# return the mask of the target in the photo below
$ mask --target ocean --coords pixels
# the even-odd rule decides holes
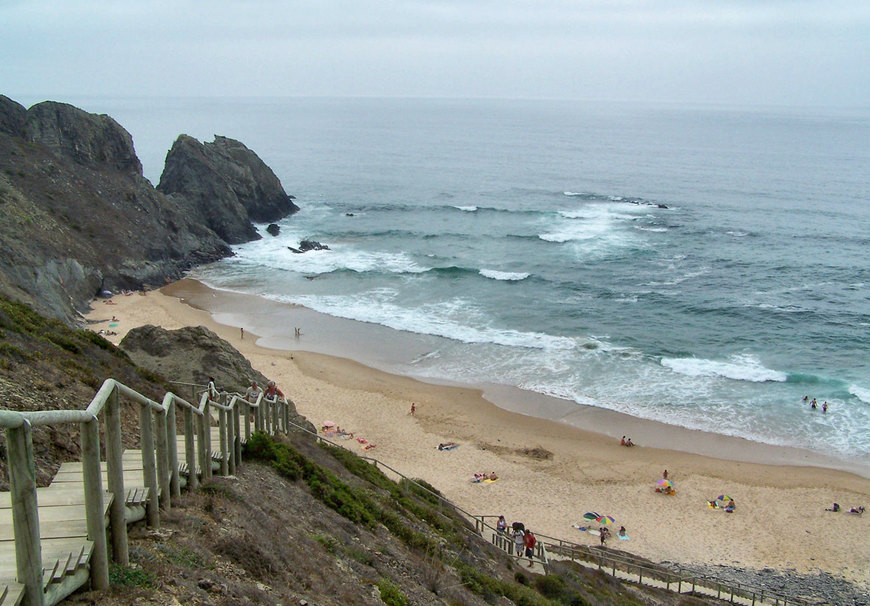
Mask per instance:
[[[280,234],[238,246],[235,256],[190,273],[213,288],[249,293],[384,329],[406,346],[371,352],[357,345],[358,357],[396,372],[435,381],[506,385],[559,398],[570,405],[598,407],[675,425],[822,453],[846,461],[870,465],[870,109],[843,110],[707,107],[514,100],[346,99],[88,99],[69,100],[87,111],[110,114],[131,132],[147,177],[157,184],[166,152],[181,131],[206,141],[216,133],[241,140],[270,165],[303,210],[281,222]],[[287,248],[311,238],[330,248],[296,255]],[[260,330],[289,331],[281,323]],[[818,399],[813,411],[803,397]]]

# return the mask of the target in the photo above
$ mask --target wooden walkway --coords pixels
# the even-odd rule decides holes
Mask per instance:
[[[83,476],[83,462],[67,462],[62,464],[49,487],[37,488],[37,500],[39,511],[40,542],[43,561],[43,583],[47,593],[73,575],[81,578],[81,583],[71,583],[76,587],[87,580],[92,543],[87,538]],[[12,509],[10,492],[0,492],[0,606],[20,605],[24,592],[24,586],[16,582],[16,552],[13,529]],[[126,450],[123,454],[123,470],[126,499],[126,520],[128,524],[143,519],[149,492],[145,485],[141,450]],[[104,491],[104,514],[108,527],[108,512],[113,499],[112,493]],[[177,442],[179,461],[184,461],[185,447],[184,435],[178,435]],[[211,427],[212,445],[220,443],[219,427]],[[104,461],[101,465],[103,488],[109,485]],[[212,451],[212,459],[220,460],[220,452]],[[182,474],[187,474],[186,464],[180,464]]]

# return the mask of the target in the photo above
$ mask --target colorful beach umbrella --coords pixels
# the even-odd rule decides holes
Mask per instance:
[[[322,427],[324,427],[329,428],[335,426],[335,423],[331,421],[325,421],[322,423]]]
[[[601,517],[599,513],[593,512],[588,512],[584,514],[583,518],[590,521],[595,520],[596,520],[600,517]]]
[[[673,483],[669,480],[665,479],[661,479],[657,481],[657,486],[664,488],[667,487],[673,487]]]
[[[726,502],[731,501],[734,499],[730,496],[726,494],[722,494],[717,497],[718,502],[719,501]]]
[[[602,525],[609,525],[615,523],[615,519],[612,516],[604,515],[596,519],[597,522]]]

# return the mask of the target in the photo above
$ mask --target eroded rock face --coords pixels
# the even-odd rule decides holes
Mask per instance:
[[[180,135],[167,155],[165,167],[157,189],[163,193],[185,201],[199,214],[202,222],[232,245],[261,238],[250,221],[274,221],[299,210],[284,191],[278,179],[257,155],[238,141],[216,136],[213,143],[202,143],[187,135]]]
[[[158,286],[180,277],[189,268],[233,254],[229,245],[259,238],[250,218],[279,217],[297,210],[270,169],[251,151],[239,142],[221,137],[207,147],[182,134],[169,153],[162,183],[171,198],[154,188],[144,176],[129,133],[109,116],[91,114],[67,104],[46,101],[27,109],[7,97],[0,96],[0,292],[29,304],[42,313],[74,325],[97,292]]]
[[[20,136],[23,131],[27,110],[23,106],[3,95],[0,95],[0,131],[17,136]]]
[[[112,118],[105,115],[90,114],[69,104],[47,101],[32,106],[27,112],[23,135],[26,140],[40,144],[57,152],[75,159],[79,163],[95,168],[106,166],[121,171],[142,175],[142,166],[135,153],[131,135]]]

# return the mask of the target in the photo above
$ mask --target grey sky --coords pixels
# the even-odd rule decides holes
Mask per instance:
[[[870,1],[730,0],[577,0],[419,0],[392,2],[369,0],[231,0],[92,1],[84,0],[0,0],[0,92],[13,97],[39,95],[50,98],[78,95],[280,96],[284,95],[569,98],[580,99],[827,106],[870,105]]]

